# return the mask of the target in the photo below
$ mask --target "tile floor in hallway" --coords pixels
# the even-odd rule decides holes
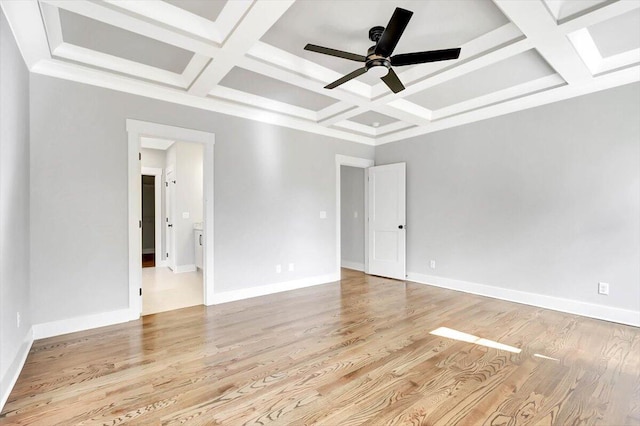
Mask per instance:
[[[195,272],[174,273],[167,267],[142,268],[143,302],[142,315],[146,315],[161,312],[202,304],[203,302],[203,271],[199,269]]]

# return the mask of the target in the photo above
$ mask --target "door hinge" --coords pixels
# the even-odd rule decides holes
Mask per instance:
[[[141,230],[142,226],[142,222],[143,221],[139,220],[139,227]]]
[[[169,254],[167,251],[166,256],[168,258],[169,258]]]
[[[141,154],[139,151],[139,161],[141,161]]]
[[[165,182],[165,186],[168,187],[168,182]]]
[[[142,296],[142,288],[139,288],[139,295]]]

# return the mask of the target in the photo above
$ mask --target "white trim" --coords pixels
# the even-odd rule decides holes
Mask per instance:
[[[0,6],[4,13],[27,68],[31,70],[39,61],[51,58],[45,29],[42,21],[40,8],[37,1],[1,1]]]
[[[156,267],[162,259],[163,250],[162,249],[163,244],[162,237],[162,184],[163,168],[141,167],[141,175],[147,175],[154,176],[154,186],[155,210],[154,225],[155,241]],[[146,250],[141,250],[144,255]]]
[[[128,133],[129,195],[129,206],[128,210],[129,226],[129,305],[133,318],[139,318],[142,311],[141,300],[139,293],[142,284],[141,269],[141,248],[138,224],[140,208],[140,191],[139,178],[141,169],[138,159],[141,136],[159,137],[165,139],[199,143],[204,144],[203,175],[204,211],[204,220],[205,242],[204,246],[205,266],[203,283],[204,305],[213,305],[214,285],[214,261],[213,257],[214,235],[214,204],[213,200],[214,188],[214,154],[215,134],[208,132],[130,119],[126,119],[126,128]],[[189,265],[195,269],[196,265]],[[165,266],[163,263],[156,266]]]
[[[129,259],[129,309],[133,312],[137,312],[139,316],[142,311],[142,302],[139,294],[139,290],[142,286],[141,232],[138,221],[141,220],[141,187],[140,183],[141,165],[139,160],[140,146],[140,134],[129,131],[128,134],[128,235],[129,245],[128,249]]]
[[[12,391],[23,368],[31,348],[34,341],[33,332],[33,326],[27,332],[22,343],[11,364],[0,380],[0,411],[1,413],[6,403],[11,392]]]
[[[204,304],[208,306],[214,304],[214,294],[215,290],[214,281],[214,152],[215,134],[210,134],[210,142],[204,144],[203,173],[203,194],[204,216],[205,220],[203,224],[204,237],[203,254],[203,260],[204,268],[203,272],[204,290]]]
[[[72,61],[82,63],[132,76],[165,84],[183,89],[187,87],[187,83],[182,75],[177,73],[111,55],[63,42],[58,45],[53,52],[53,56],[63,58]]]
[[[132,309],[122,309],[111,311],[70,318],[33,325],[33,336],[34,340],[55,336],[107,326],[118,324],[138,319],[138,315]]]
[[[164,176],[164,190],[165,196],[164,200],[165,206],[165,223],[171,222],[173,227],[175,224],[175,197],[176,195],[174,190],[171,197],[169,197],[169,193],[171,186],[171,180],[177,180],[174,169],[175,165],[170,163],[166,168],[166,172]],[[176,266],[175,262],[176,262],[175,237],[176,236],[175,227],[170,231],[166,228],[166,237],[165,258],[167,266],[173,271]],[[172,238],[169,238],[169,234],[171,234]]]
[[[173,271],[175,273],[195,272],[197,269],[195,264],[187,264],[185,265],[177,265]]]
[[[435,276],[409,272],[406,279],[414,282],[459,291],[533,306],[604,320],[640,327],[640,312],[579,301],[500,287]]]
[[[344,268],[359,271],[364,271],[365,267],[364,263],[348,261],[343,259],[342,261],[341,259],[341,267]]]
[[[138,15],[128,14],[112,8],[107,3],[101,2],[53,0],[41,0],[43,2],[59,8],[132,32],[190,51],[211,57],[216,56],[220,49],[214,43],[190,36],[182,32],[176,31],[164,25],[159,25],[148,21]],[[27,3],[25,2],[7,2],[10,3]],[[42,21],[39,17],[37,21]]]
[[[342,261],[341,256],[341,167],[342,165],[366,169],[374,165],[374,160],[369,159],[336,154],[335,158],[336,170],[336,248],[336,270],[335,274],[340,278],[340,270]],[[364,180],[365,185],[364,192],[365,200],[364,211],[365,225],[364,233],[365,237],[364,246],[364,252],[365,264],[363,270],[368,273],[368,234],[367,230],[368,220],[368,184],[366,176]]]
[[[219,292],[214,295],[214,304],[218,304],[225,303],[257,297],[282,292],[294,290],[313,286],[335,282],[340,280],[340,273],[336,274],[329,274],[304,278],[290,281],[275,283],[228,291]]]

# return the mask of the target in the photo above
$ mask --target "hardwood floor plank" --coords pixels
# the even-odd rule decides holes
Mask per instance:
[[[36,341],[0,418],[0,425],[122,425],[222,424],[227,425],[547,425],[591,424],[611,426],[640,424],[640,329],[438,288],[370,276],[345,270],[341,282],[210,307],[199,306],[147,316],[138,321]],[[443,327],[474,338],[468,342],[430,333]],[[510,351],[490,346],[506,344]]]

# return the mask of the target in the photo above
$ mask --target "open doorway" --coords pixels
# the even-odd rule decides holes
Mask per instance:
[[[156,267],[155,232],[155,177],[142,174],[141,179],[142,209],[141,215],[142,219],[142,268]]]
[[[199,304],[213,304],[213,149],[215,141],[213,133],[205,132],[134,120],[127,120],[127,130],[129,137],[129,292],[130,308],[132,317]],[[143,212],[143,190],[142,175],[154,176],[154,244],[155,266],[142,269],[143,245],[149,252],[150,237],[143,235],[142,224],[144,215],[150,221],[148,212]],[[153,302],[146,297],[154,293],[170,303],[160,308],[150,306]],[[189,153],[198,152],[198,159],[195,163],[189,159]],[[201,250],[201,260],[196,267],[196,249]],[[169,185],[173,201],[166,203]],[[169,235],[167,229],[173,230]]]
[[[368,235],[366,231],[366,223],[368,211],[368,197],[366,175],[366,170],[374,165],[374,161],[370,159],[360,158],[341,155],[336,155],[336,261],[337,269],[336,273],[338,277],[342,276],[342,268],[368,273]]]
[[[364,271],[365,255],[365,175],[366,169],[342,165],[341,172],[341,267],[358,271]]]
[[[204,304],[203,267],[196,263],[197,252],[201,247],[197,232],[201,232],[204,219],[203,168],[204,147],[199,143],[166,140],[157,138],[141,137],[142,203],[142,315],[150,314]],[[148,253],[155,253],[155,229],[151,224],[157,221],[163,229],[160,238],[165,242],[164,249],[158,250],[158,259],[163,260],[162,264],[152,264],[145,268],[145,262],[152,260]],[[158,194],[162,200],[155,200],[155,177],[143,174],[150,169],[163,170],[161,186],[162,190]]]

